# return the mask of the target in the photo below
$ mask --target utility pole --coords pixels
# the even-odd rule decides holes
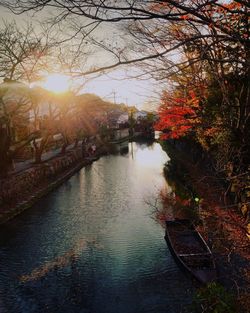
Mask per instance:
[[[116,103],[116,93],[113,89],[114,102],[115,105]]]

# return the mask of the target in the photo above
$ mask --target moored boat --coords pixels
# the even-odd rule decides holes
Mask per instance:
[[[166,221],[166,233],[165,238],[168,244],[170,250],[176,261],[184,270],[190,274],[197,280],[201,283],[205,284],[216,280],[217,274],[215,264],[212,253],[210,249],[201,235],[195,228],[193,224],[189,220],[183,219],[174,219],[176,220]]]

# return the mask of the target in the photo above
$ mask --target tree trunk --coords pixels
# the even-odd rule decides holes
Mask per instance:
[[[12,162],[11,156],[10,158],[6,153],[2,154],[0,151],[0,177],[6,177],[9,171],[9,170],[13,169]]]
[[[11,168],[12,162],[12,160],[9,149],[10,149],[11,139],[9,129],[10,128],[6,127],[4,128],[0,128],[0,176],[6,176],[8,172]]]
[[[66,153],[66,149],[69,144],[69,141],[67,135],[62,133],[64,141],[61,149],[61,154],[65,155],[64,154]]]
[[[66,153],[66,149],[68,145],[67,143],[64,143],[61,149],[61,154],[65,155],[64,154]]]
[[[39,148],[35,148],[35,162],[36,164],[40,164],[42,161],[42,152],[43,150]]]
[[[45,148],[48,142],[50,135],[46,135],[41,141],[39,146],[34,139],[33,143],[35,150],[35,162],[36,164],[40,164],[42,161],[42,155]]]
[[[77,148],[79,141],[79,139],[77,138],[75,139],[74,148]]]

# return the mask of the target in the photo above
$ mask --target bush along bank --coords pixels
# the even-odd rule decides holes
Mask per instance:
[[[84,166],[93,162],[94,158],[82,158],[82,148],[78,148],[68,152],[64,155],[60,155],[46,162],[34,166],[17,174],[14,174],[4,179],[0,180],[0,225],[17,215],[23,211],[29,208],[39,199],[58,186]],[[100,154],[101,150],[99,150]]]
[[[250,246],[247,234],[247,222],[244,216],[242,216],[238,206],[231,202],[230,205],[230,197],[225,200],[225,191],[226,185],[223,177],[216,176],[211,169],[209,157],[193,147],[192,144],[188,147],[188,141],[177,141],[172,140],[161,142],[163,148],[168,154],[171,160],[169,164],[167,164],[164,172],[167,179],[171,178],[170,183],[173,186],[174,198],[176,193],[178,198],[172,199],[166,194],[165,199],[166,206],[172,205],[172,210],[176,210],[173,215],[179,216],[179,211],[186,216],[188,211],[188,216],[194,219],[199,230],[205,238],[214,254],[219,276],[218,283],[225,288],[225,293],[230,292],[234,297],[237,309],[233,312],[248,312],[250,305],[249,294],[250,276],[248,271],[250,259],[249,250]],[[225,305],[225,311],[221,306],[219,312],[232,312],[229,308],[230,306]],[[203,312],[218,312],[211,309]],[[210,286],[212,290],[218,286]],[[168,213],[162,213],[168,218]]]

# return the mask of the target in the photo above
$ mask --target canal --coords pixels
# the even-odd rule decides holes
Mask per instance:
[[[164,163],[170,159],[158,143],[134,143],[129,143],[129,151],[122,154],[103,156],[97,161],[81,170],[57,189],[41,200],[31,209],[1,227],[0,232],[0,313],[7,313],[65,313],[173,313],[179,313],[186,304],[190,302],[193,286],[176,265],[165,243],[163,227],[152,216],[152,207],[161,190],[168,187],[162,173]]]

